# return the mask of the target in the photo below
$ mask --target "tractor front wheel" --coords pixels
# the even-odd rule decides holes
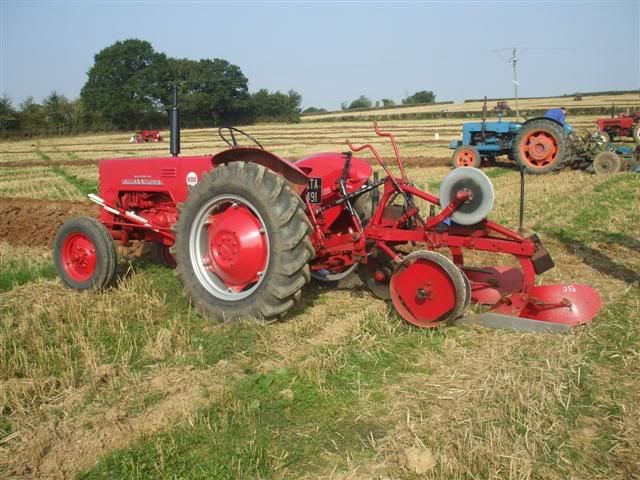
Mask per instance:
[[[258,164],[237,161],[216,168],[204,175],[201,180],[190,192],[186,202],[180,208],[180,215],[175,227],[176,242],[171,252],[177,261],[176,271],[183,283],[185,291],[198,309],[208,316],[222,320],[233,320],[245,318],[270,318],[284,313],[300,298],[302,287],[311,279],[308,264],[314,253],[310,238],[311,227],[303,209],[303,203],[282,177]]]
[[[569,147],[567,138],[561,126],[551,120],[539,119],[524,124],[515,138],[513,150],[517,162],[525,167],[528,173],[537,174],[548,173],[561,168],[568,154]]]
[[[468,145],[464,145],[456,148],[452,156],[452,164],[453,168],[464,167],[469,167],[480,168],[481,162],[481,157],[479,151],[473,146]]]
[[[116,267],[116,253],[112,238],[106,227],[95,218],[82,216],[73,218],[64,223],[57,231],[53,246],[53,256],[55,267],[61,279],[67,286],[79,290],[97,290],[107,287],[112,281],[115,275]]]
[[[595,156],[593,163],[594,172],[599,175],[608,175],[618,173],[622,168],[622,160],[614,151],[604,151]]]

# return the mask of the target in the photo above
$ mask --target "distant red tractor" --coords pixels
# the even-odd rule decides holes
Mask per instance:
[[[636,144],[640,144],[640,112],[635,112],[630,114],[622,113],[615,117],[607,118],[601,118],[596,121],[600,133],[603,137],[606,144],[611,141],[616,137],[632,137]]]
[[[471,300],[492,307],[483,317],[487,323],[538,329],[565,329],[591,321],[602,304],[596,291],[588,285],[538,285],[534,278],[555,265],[537,235],[526,237],[485,218],[493,207],[494,193],[490,180],[479,170],[467,167],[454,170],[444,178],[437,197],[416,187],[407,177],[394,136],[375,127],[376,135],[390,139],[400,175],[395,176],[372,144],[356,146],[347,141],[350,151],[343,153],[317,153],[292,163],[267,151],[248,134],[229,126],[218,131],[229,148],[216,154],[179,157],[179,120],[175,99],[171,117],[171,157],[106,159],[101,161],[99,194],[88,197],[101,207],[99,220],[86,217],[73,218],[59,228],[54,244],[54,263],[63,282],[75,289],[101,289],[113,282],[116,266],[114,240],[124,245],[130,240],[142,240],[159,245],[164,263],[175,263],[176,272],[195,307],[207,316],[225,320],[278,317],[288,311],[303,295],[303,287],[312,278],[323,283],[336,283],[359,269],[364,281],[374,295],[391,300],[400,317],[419,327],[435,327],[460,318]],[[511,256],[516,266],[471,266],[465,263],[465,252],[471,250]],[[379,180],[368,162],[352,154],[368,148],[387,174]],[[428,212],[420,212],[419,202],[431,205]],[[237,140],[242,137],[253,143],[242,147]]]
[[[164,141],[160,134],[159,130],[141,130],[131,137],[130,143],[137,143],[158,142]]]

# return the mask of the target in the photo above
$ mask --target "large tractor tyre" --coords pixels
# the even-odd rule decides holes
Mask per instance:
[[[73,218],[64,223],[57,231],[53,244],[53,254],[54,264],[58,274],[64,283],[71,288],[79,290],[98,290],[107,287],[113,280],[115,275],[117,260],[115,247],[111,235],[104,225],[94,218],[83,216]]]
[[[452,156],[452,168],[469,167],[480,168],[482,160],[481,156],[478,150],[473,146],[468,145],[464,145],[456,148]]]
[[[608,175],[620,172],[622,168],[622,160],[614,151],[604,151],[595,156],[593,163],[593,169],[596,174],[601,175]]]
[[[545,174],[561,168],[569,154],[569,143],[565,133],[560,125],[550,120],[538,119],[524,124],[516,136],[513,149],[515,158],[519,165],[523,165],[529,174]]]
[[[633,139],[636,144],[640,144],[640,122],[632,127],[631,134],[631,135]]]
[[[311,226],[304,212],[303,203],[281,176],[257,164],[237,161],[216,168],[203,176],[200,182],[190,190],[187,200],[180,208],[179,218],[174,228],[176,240],[171,252],[177,262],[176,273],[181,279],[186,293],[201,312],[213,318],[226,321],[255,318],[270,318],[285,313],[300,298],[302,287],[311,279],[308,263],[315,253],[310,240]]]

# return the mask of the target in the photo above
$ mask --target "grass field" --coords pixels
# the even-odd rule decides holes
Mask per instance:
[[[281,321],[267,325],[251,323],[213,324],[199,316],[185,299],[173,272],[139,256],[121,255],[118,284],[107,292],[79,294],[63,287],[55,275],[46,241],[30,242],[54,220],[34,220],[33,231],[20,238],[0,238],[0,477],[4,478],[375,479],[402,478],[501,479],[640,479],[640,176],[626,172],[608,178],[573,170],[528,179],[525,230],[539,232],[557,265],[540,278],[545,283],[587,283],[598,289],[605,305],[591,324],[565,335],[523,334],[469,327],[449,327],[434,331],[416,329],[402,322],[388,303],[375,299],[365,288],[329,289],[313,284],[304,289],[302,302]],[[97,183],[96,159],[113,156],[165,154],[168,144],[130,145],[126,134],[5,142],[0,144],[0,208],[18,200],[73,208]],[[414,159],[408,173],[417,185],[434,192],[449,170],[447,142],[460,134],[460,120],[383,122],[381,126],[397,133],[401,153]],[[296,159],[312,151],[343,150],[345,137],[359,144],[376,140],[369,122],[256,126],[246,129],[277,154]],[[518,222],[519,174],[507,164],[485,170],[494,183],[497,200],[490,218],[514,227]],[[183,131],[183,154],[215,152],[222,147],[213,130]],[[593,126],[593,118],[580,116],[573,124]],[[490,256],[492,266],[506,260]]]

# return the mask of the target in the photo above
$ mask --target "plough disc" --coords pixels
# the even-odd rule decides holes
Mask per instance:
[[[481,268],[463,267],[463,271],[471,282],[471,301],[478,304],[487,305],[496,305],[502,296],[521,290],[523,285],[523,274],[518,268],[507,266]]]
[[[580,284],[581,285],[545,285],[533,287],[529,293],[515,293],[505,298],[493,308],[491,312],[534,320],[566,325],[572,327],[587,323],[592,320],[601,307],[601,300],[596,290],[589,286]]]
[[[447,258],[435,252],[415,252],[408,255],[391,277],[390,286],[390,294],[394,305],[399,314],[408,322],[419,327],[435,327],[460,316],[466,307],[466,288],[462,272]]]

